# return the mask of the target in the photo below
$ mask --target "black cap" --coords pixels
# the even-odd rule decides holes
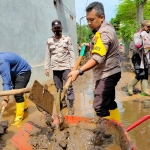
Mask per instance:
[[[54,20],[52,23],[52,28],[57,27],[61,27],[62,29],[61,21],[59,20]]]

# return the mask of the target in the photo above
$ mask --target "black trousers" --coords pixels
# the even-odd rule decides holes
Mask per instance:
[[[30,79],[31,73],[31,71],[29,71],[27,72],[16,77],[17,78],[12,79],[13,87],[14,85],[13,89],[17,89],[24,88],[26,87]],[[24,101],[23,94],[19,94],[14,96],[17,103],[25,102]]]
[[[53,78],[55,85],[55,86],[57,90],[58,93],[59,88],[61,92],[63,89],[63,80],[65,85],[65,83],[66,83],[68,78],[67,77],[71,70],[69,69],[65,69],[67,70],[56,71],[58,70],[53,70]],[[75,98],[72,84],[70,84],[70,85],[67,92],[67,99],[70,100],[74,100]]]
[[[140,54],[134,54],[132,57],[132,62],[134,66],[136,77],[134,77],[138,80],[143,80],[144,79],[148,80],[148,68],[145,67],[146,65],[147,67],[147,62],[148,64],[147,59],[145,55],[143,55],[144,64],[144,69],[141,69],[140,67],[141,59],[139,55]]]
[[[97,80],[95,86],[94,97],[94,101],[93,106],[96,112],[97,116],[104,117],[105,117],[110,115],[109,110],[113,110],[117,108],[117,103],[115,101],[115,86],[116,86],[118,81],[120,80],[121,76],[121,72],[117,73],[103,79]]]

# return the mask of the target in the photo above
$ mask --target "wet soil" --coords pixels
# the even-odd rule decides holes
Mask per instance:
[[[0,136],[1,136],[5,133],[7,128],[8,128],[8,121],[0,121]]]
[[[8,127],[8,121],[0,121],[0,150],[3,149],[4,146],[5,148],[6,144],[5,140],[3,140],[2,136],[5,134]]]
[[[99,119],[98,123],[96,125],[94,124],[87,124],[83,122],[79,122],[75,125],[70,125],[62,131],[61,131],[57,128],[52,128],[49,126],[45,126],[44,119],[42,122],[41,120],[40,126],[36,124],[31,122],[33,126],[33,128],[31,132],[29,132],[30,139],[29,143],[32,145],[32,149],[35,150],[76,150],[74,149],[81,150],[106,150],[110,148],[112,149],[112,148],[116,150],[128,150],[132,149],[132,147],[131,143],[125,133],[126,132],[123,127],[119,125],[115,122],[105,119]],[[37,117],[36,122],[38,122],[38,118]]]

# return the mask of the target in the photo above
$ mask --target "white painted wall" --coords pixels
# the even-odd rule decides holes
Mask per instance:
[[[54,34],[51,31],[51,22],[56,19],[61,20],[63,27],[63,34],[69,35],[72,39],[76,55],[77,53],[77,48],[76,44],[77,42],[76,29],[75,6],[75,0],[56,0],[58,4],[57,9],[54,5],[53,0],[0,0],[0,38],[1,36],[0,43],[0,52],[13,52],[18,54],[28,61],[28,62],[32,67],[32,74],[30,82],[28,85],[30,87],[35,79],[42,83],[48,80],[49,78],[45,76],[43,64],[44,62],[46,42],[48,38]],[[2,81],[0,77],[0,90],[2,90]],[[73,21],[70,17],[70,14],[73,18]],[[51,77],[52,79],[52,74]]]

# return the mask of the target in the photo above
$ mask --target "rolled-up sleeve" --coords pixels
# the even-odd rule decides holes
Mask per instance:
[[[71,40],[71,38],[69,38],[68,45],[69,54],[71,54],[69,56],[70,64],[72,68],[74,67],[75,63],[74,50]]]
[[[45,58],[44,69],[50,69],[51,59],[51,54],[49,50],[49,46],[48,41],[46,45],[46,49]]]
[[[4,92],[6,90],[11,90],[12,88],[11,79],[10,64],[7,62],[3,62],[1,63],[0,64],[0,74],[2,78],[3,84],[2,82],[3,88]]]
[[[108,49],[111,42],[110,36],[109,35],[107,31],[105,31],[101,33],[101,38],[102,42],[104,45],[106,49],[106,55],[102,57],[102,56],[99,55],[94,53],[94,55],[93,53],[91,58],[95,60],[95,62],[96,60],[98,64],[101,64],[105,61],[107,54]]]

